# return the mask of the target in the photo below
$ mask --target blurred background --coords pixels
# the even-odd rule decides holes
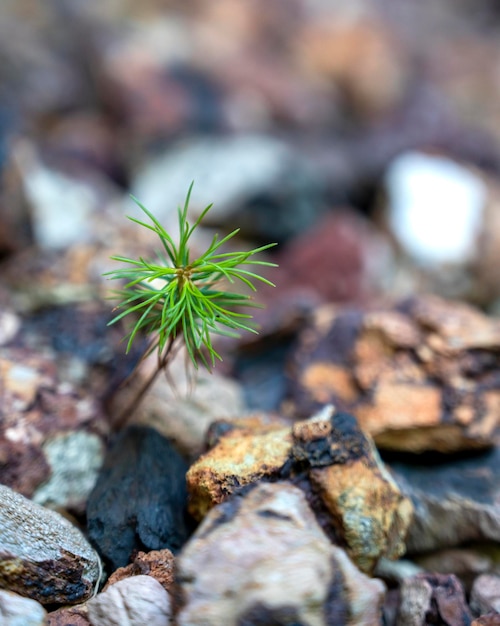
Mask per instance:
[[[110,304],[101,302],[110,286],[101,273],[112,268],[110,254],[149,254],[152,240],[123,217],[135,211],[128,194],[133,193],[170,228],[174,228],[176,208],[194,179],[192,216],[214,201],[199,241],[238,227],[249,246],[277,240],[275,290],[260,290],[267,308],[260,321],[267,332],[293,328],[296,320],[321,303],[367,303],[429,292],[469,301],[494,314],[500,310],[500,6],[493,0],[350,0],[270,0],[202,2],[198,0],[99,0],[1,0],[0,11],[0,304],[22,318],[25,344],[38,346],[49,340],[56,348],[101,358]]]

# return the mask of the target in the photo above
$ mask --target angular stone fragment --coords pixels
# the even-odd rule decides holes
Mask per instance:
[[[43,604],[74,604],[85,600],[91,596],[101,574],[101,565],[98,556],[78,529],[56,512],[46,509],[28,500],[7,487],[0,485],[0,587],[6,588],[19,594],[36,600]]]
[[[295,458],[306,458],[310,467],[309,476],[312,486],[340,528],[340,532],[348,553],[362,571],[371,572],[380,556],[396,559],[405,552],[405,536],[412,517],[412,504],[402,493],[380,459],[372,441],[361,432],[354,417],[346,414],[336,414],[329,420],[311,420],[297,423],[293,429],[294,444],[293,453]]]
[[[273,624],[305,623],[320,626],[332,624],[355,626],[377,626],[380,622],[384,586],[380,581],[368,578],[359,572],[341,549],[332,545],[319,527],[300,490],[287,483],[279,484],[259,484],[211,510],[181,554],[178,562],[179,579],[185,603],[176,619],[179,626],[198,623],[202,614],[204,625]]]
[[[139,575],[124,579],[111,586],[88,602],[88,611],[91,624],[98,626],[114,626],[118,625],[137,626],[164,626],[170,622],[171,612],[170,597],[160,583],[150,576]]]
[[[216,431],[214,425],[208,434],[215,444],[209,452],[198,459],[190,468],[186,477],[188,489],[191,495],[189,506],[190,513],[197,519],[202,519],[211,507],[224,501],[231,493],[244,486],[265,478],[270,479],[277,478],[285,465],[289,461],[292,447],[292,438],[289,426],[284,426],[279,421],[273,424],[264,424],[261,420],[255,418],[232,422],[219,422],[219,429],[226,434],[214,440]]]
[[[174,556],[168,549],[151,551],[147,553],[140,551],[131,563],[125,567],[119,568],[112,573],[107,582],[104,590],[119,581],[131,576],[144,575],[148,575],[154,578],[169,592],[174,582]]]
[[[186,463],[169,441],[153,429],[140,426],[132,426],[122,431],[108,454],[95,487],[90,495],[87,508],[88,533],[109,565],[111,571],[128,564],[134,552],[138,550],[157,550],[165,548],[175,551],[181,547],[188,534],[186,513],[187,497],[185,482]]]
[[[500,405],[500,320],[486,316],[469,305],[445,301],[433,295],[405,301],[392,309],[361,310],[324,307],[318,311],[313,325],[304,332],[293,358],[288,407],[296,414],[308,415],[324,403],[333,403],[338,410],[346,410],[356,415],[362,428],[371,434],[380,448],[415,452],[434,450],[442,452],[487,448],[491,445],[492,435],[499,423]]]
[[[0,590],[0,624],[3,626],[45,626],[47,623],[47,614],[44,608],[36,601],[19,595],[10,591]]]
[[[418,553],[455,546],[474,541],[500,541],[500,448],[499,446],[475,456],[427,466],[393,462],[389,464],[402,491],[412,500],[414,508],[414,516],[406,539],[408,552]]]
[[[89,620],[87,604],[74,607],[64,607],[48,614],[48,619],[47,626],[92,626]]]
[[[472,609],[475,613],[480,615],[492,612],[500,615],[500,577],[490,574],[484,574],[476,578],[472,587],[470,603]]]
[[[405,579],[401,586],[401,602],[398,613],[397,626],[427,626],[427,624],[446,624],[452,626],[470,626],[472,616],[466,602],[463,589],[455,576],[449,575],[420,574],[412,578]]]

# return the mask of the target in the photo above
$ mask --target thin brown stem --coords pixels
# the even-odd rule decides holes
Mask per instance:
[[[172,355],[175,339],[172,335],[169,340],[162,355],[158,354],[158,362],[157,367],[145,382],[136,394],[130,403],[126,406],[125,410],[112,420],[112,425],[114,430],[119,430],[127,425],[132,415],[138,408],[142,400],[157,378],[161,371],[166,368]],[[142,363],[142,357],[140,361]]]

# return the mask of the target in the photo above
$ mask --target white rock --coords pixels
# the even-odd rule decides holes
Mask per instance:
[[[393,233],[406,252],[417,262],[426,268],[442,264],[465,263],[474,257],[483,217],[483,212],[486,201],[486,184],[470,170],[447,158],[410,151],[396,158],[388,169],[386,180],[389,204],[389,224]]]
[[[88,602],[88,613],[92,626],[166,626],[169,622],[171,615],[171,607],[170,598],[167,592],[157,580],[149,576],[139,575],[124,579],[112,585],[105,591]]]
[[[37,601],[27,598],[22,597],[14,593],[4,590],[0,590],[0,622],[1,626],[43,626],[47,623],[46,618],[47,614],[45,610]]]

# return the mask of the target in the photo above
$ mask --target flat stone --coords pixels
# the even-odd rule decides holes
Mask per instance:
[[[389,463],[395,478],[403,492],[412,500],[414,508],[414,516],[406,538],[408,553],[419,553],[461,545],[467,542],[478,541],[500,541],[500,506],[499,502],[500,468],[500,447],[497,447],[472,457],[427,465],[411,465],[407,463],[393,462]]]
[[[129,563],[134,551],[146,551],[167,548],[175,552],[181,547],[188,535],[187,522],[185,515],[187,500],[185,481],[186,463],[168,440],[153,429],[140,426],[130,426],[121,432],[107,456],[97,482],[89,498],[87,508],[88,533],[112,571]]]
[[[0,623],[4,626],[46,626],[47,613],[44,608],[36,601],[32,599],[24,597],[10,591],[0,590]]]
[[[391,309],[353,309],[329,306],[318,309],[312,325],[304,331],[292,359],[289,391],[288,412],[304,416],[312,413],[324,403],[331,403],[339,410],[348,411],[357,417],[362,428],[372,435],[378,448],[419,453],[427,451],[452,452],[490,447],[498,421],[500,402],[500,371],[497,355],[500,345],[500,322],[465,304],[445,301],[435,296],[422,296],[402,303]]]
[[[384,585],[379,580],[370,579],[357,570],[343,550],[332,545],[318,525],[301,491],[291,484],[259,484],[211,510],[183,550],[178,561],[178,576],[184,604],[177,617],[179,626],[197,623],[201,614],[206,625],[233,625],[248,623],[303,623],[326,626],[327,624],[373,626],[380,623]]]
[[[149,576],[140,575],[127,578],[117,582],[88,602],[88,612],[91,623],[100,626],[115,626],[119,624],[130,626],[143,626],[147,624],[151,626],[164,626],[170,622],[172,612],[169,595],[157,580]]]
[[[86,540],[81,532],[67,520],[57,513],[32,502],[5,486],[0,485],[0,587],[6,588],[19,594],[36,600],[43,604],[75,604],[83,601],[91,596],[101,576],[101,566],[98,555]]]

